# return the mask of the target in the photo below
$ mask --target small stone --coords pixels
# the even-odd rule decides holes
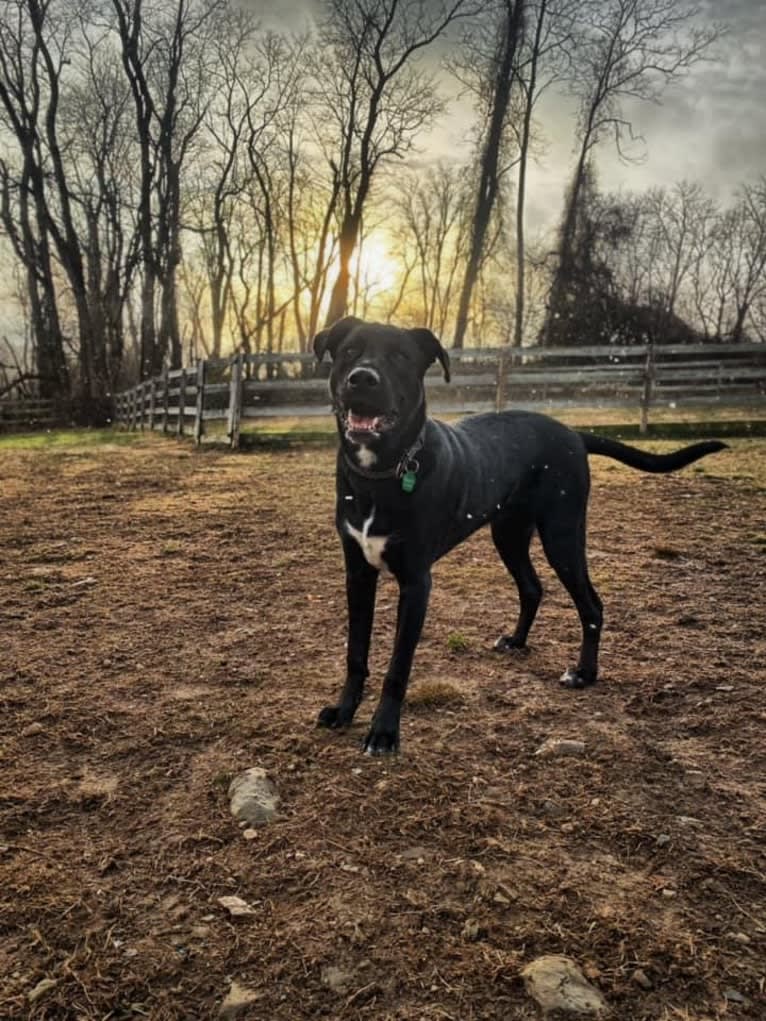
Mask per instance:
[[[545,1014],[557,1010],[581,1015],[604,1016],[608,1010],[607,1003],[599,990],[589,983],[573,959],[560,955],[547,955],[537,959],[526,966],[521,972],[527,993],[535,999]]]
[[[676,897],[676,891],[671,888],[663,888],[661,892],[663,897],[667,899],[671,899]]]
[[[667,834],[662,833],[657,836],[655,843],[659,847],[663,847],[668,845],[671,841],[671,837]]]
[[[262,825],[272,820],[276,813],[279,797],[275,787],[269,778],[265,770],[260,767],[252,767],[237,775],[231,782],[228,790],[231,814],[240,821],[252,826]]]
[[[402,860],[414,860],[421,864],[422,864],[428,853],[426,848],[419,845],[401,852],[400,856]]]
[[[748,945],[751,941],[750,937],[746,933],[739,931],[741,932],[730,932],[726,935],[734,941],[743,945]]]
[[[349,986],[353,978],[353,973],[334,966],[330,966],[322,970],[322,979],[323,983],[335,992],[344,992]]]
[[[652,982],[643,970],[638,967],[632,974],[632,980],[638,985],[645,990],[652,990]]]
[[[561,827],[561,831],[568,834],[574,832],[576,828],[574,822],[564,822]]]
[[[728,988],[723,991],[724,998],[728,1001],[743,1004],[748,1003],[748,999],[741,993],[737,990],[732,988]]]
[[[43,724],[39,722],[35,722],[25,727],[21,732],[21,737],[27,737],[34,736],[43,732],[45,729]]]
[[[219,1013],[219,1017],[227,1021],[231,1021],[244,1011],[250,1005],[260,999],[260,994],[232,980],[229,992],[221,1005]]]
[[[227,910],[232,917],[239,917],[252,916],[258,914],[252,906],[242,899],[236,896],[225,896],[218,898],[218,903]]]
[[[247,828],[242,831],[243,838],[247,841],[251,841],[257,838],[259,835],[257,830],[251,828]]]
[[[39,981],[33,989],[29,992],[27,996],[29,1003],[34,1003],[58,985],[58,980],[46,978]]]
[[[543,803],[543,809],[545,814],[553,818],[560,818],[566,814],[566,808],[551,799],[546,799]]]
[[[473,942],[479,939],[480,929],[479,923],[472,919],[467,919],[464,924],[461,931],[461,935],[463,939]]]
[[[511,903],[510,899],[501,892],[496,892],[493,897],[493,901],[501,905],[506,906],[510,905]]]
[[[585,743],[580,740],[555,738],[549,738],[536,750],[535,755],[544,758],[570,756],[578,756],[585,754]]]

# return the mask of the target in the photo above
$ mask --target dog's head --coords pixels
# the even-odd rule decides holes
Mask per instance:
[[[366,323],[355,317],[345,317],[315,336],[314,351],[320,361],[328,351],[333,362],[330,378],[330,392],[342,436],[354,445],[362,445],[378,457],[385,452],[397,452],[413,440],[425,419],[424,375],[429,366],[437,360],[442,364],[445,380],[449,381],[449,356],[431,330],[421,328],[405,329],[374,323]]]

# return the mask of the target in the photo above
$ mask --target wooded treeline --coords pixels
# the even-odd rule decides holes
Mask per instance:
[[[641,155],[625,104],[651,100],[711,50],[720,30],[673,0],[324,0],[320,19],[298,35],[265,27],[247,6],[213,0],[0,0],[0,218],[6,251],[6,280],[22,309],[25,337],[0,352],[0,391],[25,377],[45,396],[76,394],[87,402],[195,356],[306,348],[317,328],[347,312],[429,326],[453,344],[565,343],[695,338],[766,337],[766,179],[744,183],[731,207],[719,209],[697,184],[684,182],[638,195],[603,195],[597,187],[596,156],[599,146],[616,145],[626,159]],[[525,208],[530,179],[545,156],[545,124],[539,115],[541,97],[562,93],[577,101],[574,165],[556,237],[527,239]],[[464,148],[448,161],[429,161],[422,142],[444,117],[457,89],[473,101]]]

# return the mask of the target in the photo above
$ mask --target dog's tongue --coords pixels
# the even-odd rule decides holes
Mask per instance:
[[[378,420],[378,416],[367,416],[358,414],[350,411],[347,418],[349,428],[356,431],[374,431]]]

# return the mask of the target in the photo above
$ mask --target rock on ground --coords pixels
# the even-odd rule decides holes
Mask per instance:
[[[218,903],[227,910],[232,917],[241,917],[252,916],[258,913],[252,906],[242,899],[236,896],[223,896],[218,899]]]
[[[219,1016],[224,1021],[232,1021],[243,1011],[249,1006],[260,998],[259,994],[236,982],[232,981],[229,992],[221,1005]]]
[[[536,750],[535,755],[545,758],[566,756],[581,755],[585,754],[585,743],[581,740],[557,738],[549,738]]]
[[[527,992],[535,999],[545,1013],[556,1010],[575,1015],[603,1017],[608,1013],[609,1008],[602,994],[586,980],[574,960],[563,955],[549,955],[538,958],[526,966],[521,972]]]
[[[31,1005],[58,985],[57,979],[45,978],[38,982],[36,986],[28,993],[28,1000]]]
[[[230,808],[231,812],[238,820],[251,826],[263,825],[271,820],[276,813],[279,797],[275,787],[269,778],[265,770],[259,767],[252,767],[234,777],[229,786]]]

